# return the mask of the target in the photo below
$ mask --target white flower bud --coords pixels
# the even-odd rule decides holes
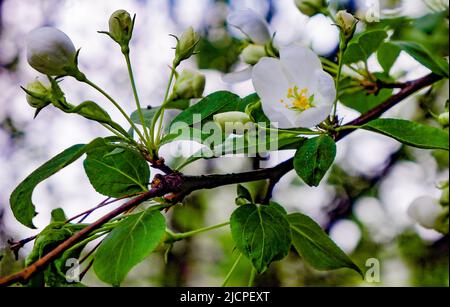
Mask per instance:
[[[267,54],[264,46],[251,44],[244,49],[241,54],[242,58],[244,62],[251,65],[255,65],[262,57],[268,56]]]
[[[176,53],[174,61],[174,65],[175,67],[179,65],[182,61],[187,59],[193,55],[195,50],[195,48],[199,41],[199,37],[197,33],[194,31],[192,27],[189,27],[182,35],[178,40],[178,42],[176,48]]]
[[[28,94],[27,92],[26,99],[29,105],[35,108],[39,109],[44,107],[51,103],[50,101],[51,95],[51,89],[49,85],[48,87],[43,84],[37,79],[35,81],[28,84],[26,88],[26,89],[29,93]]]
[[[66,74],[66,67],[74,66],[75,64],[76,50],[70,38],[63,32],[53,27],[41,27],[30,32],[27,36],[27,59],[29,64],[38,71],[44,74],[53,76]]]
[[[449,112],[445,112],[441,114],[440,114],[438,118],[438,122],[444,127],[450,126],[449,125]]]
[[[173,92],[171,100],[181,99],[185,99],[198,98],[202,97],[205,85],[205,76],[195,71],[184,69],[178,77],[174,85]]]
[[[237,111],[229,111],[231,112],[226,112],[213,115],[213,120],[217,125],[221,127],[222,131],[225,131],[226,135],[234,132],[237,134],[242,134],[245,130],[245,124],[252,122],[250,118],[246,113]]]
[[[342,10],[336,13],[336,23],[339,27],[346,38],[348,39],[352,37],[356,29],[356,25],[358,21],[353,15],[344,10]]]
[[[412,202],[407,211],[409,216],[418,223],[422,226],[429,229],[434,229],[439,218],[444,212],[443,208],[436,199],[432,198],[428,196],[424,196],[418,198]]]
[[[310,17],[320,13],[321,9],[325,8],[326,6],[326,1],[324,0],[294,0],[295,3],[300,12]]]

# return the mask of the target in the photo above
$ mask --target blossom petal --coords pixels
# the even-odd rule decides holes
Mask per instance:
[[[278,59],[265,57],[260,60],[253,68],[252,77],[253,84],[256,91],[262,100],[275,104],[286,95],[289,83],[284,70],[279,60]]]
[[[285,98],[289,85],[289,81],[283,68],[280,61],[278,59],[264,57],[253,68],[252,79],[255,90],[261,99],[263,111],[272,122],[278,122],[278,125],[283,128],[292,125],[294,112],[284,107],[284,105],[280,103],[280,100]]]
[[[243,82],[248,80],[251,79],[252,75],[252,66],[250,66],[242,70],[228,73],[222,76],[222,81],[223,81],[230,84]]]
[[[336,97],[336,89],[334,79],[329,74],[322,70],[318,70],[314,73],[316,82],[311,88],[311,91],[315,93],[315,99],[319,105],[329,105],[333,103]]]
[[[300,88],[307,88],[311,87],[313,78],[310,78],[312,74],[319,69],[322,70],[322,66],[319,58],[311,49],[300,46],[295,43],[280,50],[280,58],[291,79],[291,82],[295,84]]]
[[[438,202],[438,201],[428,196],[423,196],[414,200],[409,207],[407,211],[408,215],[422,226],[429,229],[435,228],[434,227],[437,219],[444,211],[442,207]]]
[[[271,37],[268,25],[265,19],[252,10],[250,9],[244,9],[235,12],[229,15],[226,21],[231,25],[236,27],[253,41],[254,43],[263,45],[272,39]]]
[[[332,109],[332,104],[327,105],[323,105],[311,108],[302,112],[297,112],[294,121],[294,126],[297,127],[311,128],[319,124],[327,118],[330,113]]]

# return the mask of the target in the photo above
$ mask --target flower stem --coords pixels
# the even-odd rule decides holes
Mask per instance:
[[[252,269],[251,270],[249,279],[248,284],[247,286],[249,287],[253,287],[255,278],[256,276],[256,270],[252,265]]]
[[[161,132],[162,124],[164,117],[164,109],[167,102],[170,90],[175,74],[175,70],[176,69],[172,68],[168,83],[164,97],[162,105],[153,118],[152,123],[150,129],[150,136],[154,146],[157,151],[157,146],[159,145],[161,138]],[[157,133],[155,136],[155,129],[159,118]]]
[[[109,230],[100,229],[102,230],[101,232],[99,231],[95,233],[92,234],[87,238],[74,245],[66,251],[71,251],[76,250],[76,249],[81,247],[92,241],[97,239],[105,235],[108,231]]]
[[[141,140],[145,141],[145,139],[140,130],[138,130],[136,126],[132,121],[128,115],[126,113],[114,99],[107,93],[93,82],[86,78],[87,79],[81,80],[81,81],[87,84],[95,89],[108,99],[120,112],[130,124],[131,126],[136,132],[139,136]]]
[[[285,133],[296,135],[320,135],[325,133],[318,131],[313,131],[295,130],[286,130],[275,128],[266,127],[259,125],[258,126],[259,128],[270,131],[273,131]]]
[[[336,128],[335,129],[336,132],[346,130],[353,130],[361,128],[363,126],[347,125],[343,125],[345,126],[341,126]]]
[[[146,139],[145,140],[147,144],[152,141],[149,136],[142,111],[140,102],[136,86],[133,72],[130,59],[129,52],[125,52],[124,54],[123,52],[126,61],[128,72],[136,104],[137,110],[142,126],[144,133]]]
[[[334,62],[324,57],[320,57],[320,59],[323,65],[326,65],[332,68],[333,68],[337,69],[339,65]]]
[[[230,270],[225,278],[225,279],[222,284],[221,287],[225,287],[231,277],[231,276],[236,268],[242,257],[242,254],[239,254],[238,258],[236,260]]]
[[[205,232],[216,229],[226,226],[230,224],[230,222],[225,222],[220,224],[219,224],[202,228],[187,232],[175,234],[170,231],[167,231],[170,237],[167,241],[173,242],[181,240],[203,232]]]
[[[333,104],[333,108],[332,119],[333,121],[336,117],[337,113],[337,105],[339,94],[339,86],[342,68],[343,66],[343,55],[346,48],[346,43],[344,42],[342,36],[341,39],[341,43],[339,44],[338,63],[338,67],[335,80],[336,91],[336,95],[335,100]]]

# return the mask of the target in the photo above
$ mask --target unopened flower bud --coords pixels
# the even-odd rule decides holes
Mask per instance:
[[[241,54],[242,58],[244,62],[251,65],[254,65],[263,57],[269,56],[267,54],[264,46],[251,44],[244,49]]]
[[[300,12],[310,17],[315,15],[321,12],[322,9],[326,8],[327,5],[325,0],[295,0],[295,3]]]
[[[38,71],[44,74],[54,76],[59,75],[63,75],[67,73],[67,68],[75,66],[76,49],[70,39],[64,32],[52,27],[41,27],[30,32],[27,36],[27,59],[29,64]]]
[[[109,33],[112,38],[118,43],[122,46],[127,46],[130,40],[132,35],[133,25],[133,21],[130,15],[127,11],[123,10],[116,10],[111,16],[109,20]]]
[[[231,111],[217,114],[213,116],[213,121],[227,134],[233,133],[240,134],[244,133],[245,128],[244,125],[252,121],[246,113],[237,111]]]
[[[336,13],[336,23],[341,30],[341,32],[348,41],[353,35],[356,29],[356,25],[358,21],[353,15],[344,10],[342,10]]]
[[[51,100],[51,90],[50,85],[48,88],[37,79],[35,81],[28,84],[26,88],[27,92],[26,99],[29,105],[35,108],[40,109],[46,106],[51,103],[50,98]]]
[[[449,112],[445,112],[441,114],[440,114],[438,118],[438,122],[444,127],[450,126],[449,125]]]
[[[178,40],[176,48],[176,52],[174,62],[174,66],[177,67],[182,61],[187,59],[194,54],[195,48],[199,41],[199,37],[197,33],[193,29],[192,27],[189,27],[182,35]]]
[[[436,223],[444,211],[443,207],[439,204],[438,200],[435,199],[428,196],[424,196],[418,198],[412,202],[407,211],[409,216],[422,226],[429,229],[436,229]]]
[[[205,85],[205,76],[195,71],[185,69],[181,73],[174,84],[173,93],[170,100],[199,98],[202,97]]]

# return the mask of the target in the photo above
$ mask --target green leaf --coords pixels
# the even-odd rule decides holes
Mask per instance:
[[[362,276],[361,270],[351,260],[327,235],[317,223],[307,216],[300,213],[294,213],[287,216],[292,232],[292,242],[295,249],[304,260],[317,270],[332,270],[346,267],[355,270]]]
[[[397,59],[400,54],[401,50],[398,46],[389,42],[384,42],[386,43],[382,43],[377,52],[377,57],[378,61],[386,74],[389,74],[390,71]]]
[[[32,194],[35,188],[38,184],[72,163],[82,156],[91,145],[79,144],[67,149],[57,155],[30,174],[25,180],[20,183],[12,193],[10,197],[10,203],[12,211],[17,220],[24,225],[30,228],[35,228],[31,220],[38,214],[35,211],[35,207],[32,201]],[[97,140],[95,140],[90,144],[95,144]]]
[[[233,64],[237,62],[242,51],[243,42],[239,39],[232,37],[227,34],[216,37],[210,40],[205,37],[201,37],[198,46],[198,53],[196,57],[197,63],[199,69],[213,69],[226,73],[230,72]]]
[[[392,96],[393,90],[391,89],[383,89],[376,95],[367,93],[367,91],[359,87],[350,93],[344,93],[339,96],[339,101],[346,106],[355,110],[361,113],[365,113],[370,110],[377,106]]]
[[[429,149],[440,149],[449,150],[449,134],[442,129],[406,120],[396,119],[375,119],[361,127],[361,128],[382,134],[393,138],[407,145],[420,148]]]
[[[84,227],[82,224],[68,224],[63,221],[59,222],[52,222],[39,233],[36,238],[34,244],[33,249],[26,259],[25,264],[27,266],[31,265],[52,250],[57,246],[70,237],[78,230]],[[59,287],[66,286],[79,286],[82,284],[76,283],[67,283],[65,274],[67,270],[65,266],[66,262],[69,258],[78,258],[82,250],[86,246],[84,245],[66,250],[63,254],[50,263],[37,277],[32,279],[27,285],[30,287],[42,286],[47,286],[51,287],[55,286]],[[61,209],[53,210],[52,215],[64,214]]]
[[[383,30],[378,29],[376,30],[371,30],[363,32],[357,35],[350,41],[344,54],[343,60],[344,64],[356,63],[360,61],[366,61],[369,57],[372,54],[376,51],[387,37],[387,33]]]
[[[307,139],[297,150],[294,157],[294,167],[296,172],[303,181],[310,186],[318,186],[327,171],[333,163],[336,153],[336,145],[333,139],[327,135],[323,135],[315,138]]]
[[[102,242],[95,255],[94,268],[96,275],[104,282],[114,285],[119,285],[134,266],[140,262],[155,249],[164,237],[166,228],[164,216],[158,211],[152,208],[140,213],[132,215],[120,222]]]
[[[429,69],[434,73],[449,78],[449,65],[447,61],[433,54],[427,49],[422,45],[418,43],[407,41],[393,41],[392,44],[394,44],[400,48],[407,53],[416,60]]]
[[[212,117],[215,113],[233,111],[237,109],[240,105],[242,101],[240,97],[230,92],[224,91],[218,91],[207,96],[192,106],[188,108],[175,117],[171,125],[180,122],[184,122],[190,126],[196,123],[198,123]],[[194,115],[198,115],[196,114],[200,115],[194,122]]]
[[[51,211],[51,221],[54,222],[65,222],[67,219],[66,215],[63,209],[61,208],[56,208]]]
[[[284,209],[280,209],[279,205],[272,203],[269,205],[258,205],[250,204],[241,206],[234,211],[230,220],[230,224],[232,236],[238,250],[244,255],[249,258],[258,272],[262,273],[267,269],[271,262],[282,259],[288,254],[291,243],[291,233]]]
[[[67,113],[74,113],[82,116],[88,119],[96,121],[102,123],[107,124],[113,128],[126,134],[126,131],[118,124],[114,122],[106,111],[93,101],[85,101],[78,105],[72,108],[60,107],[61,110]]]
[[[39,259],[55,247],[60,243],[64,241],[71,236],[74,232],[68,226],[67,228],[65,222],[52,222],[41,231],[37,236],[34,242],[33,250],[31,252],[27,257],[25,263],[26,267],[30,265]]]
[[[251,118],[253,122],[258,123],[264,123],[268,126],[270,126],[270,121],[263,111],[261,102],[259,97],[255,93],[253,97],[254,100],[247,104],[246,105],[245,113]]]
[[[236,205],[242,205],[251,204],[253,203],[253,199],[251,194],[249,190],[244,186],[240,184],[238,184],[237,187],[237,197],[235,200]]]
[[[109,123],[111,120],[111,118],[107,112],[94,102],[92,101],[85,101],[80,104],[69,111],[69,113],[76,113],[88,119],[89,119],[105,123]]]
[[[346,78],[340,81],[340,87],[342,88],[346,87],[347,89],[339,92],[339,101],[346,106],[355,110],[361,113],[365,113],[390,98],[394,90],[385,88],[380,90],[376,95],[367,91],[368,90],[361,85],[355,85],[348,88],[353,80],[350,78]],[[377,79],[384,82],[389,83],[396,82],[385,73],[376,72],[372,75]]]
[[[166,103],[165,108],[168,109],[174,109],[183,110],[187,109],[190,105],[190,100],[188,99],[179,99],[177,100],[173,100]]]
[[[202,130],[186,126],[181,126],[177,130],[177,125],[175,124],[171,126],[171,130],[162,139],[160,145],[167,144],[174,141],[179,141],[184,140],[193,141],[202,144],[208,145],[212,144],[209,141],[212,136],[214,136],[214,133],[218,131],[220,127],[218,127],[217,131],[212,130],[212,131],[205,132]],[[224,134],[222,132],[220,139],[215,145],[221,144],[225,138]]]
[[[153,118],[160,108],[161,107],[156,107],[154,108],[149,108],[151,109],[145,108],[141,108],[141,112],[142,112],[144,118],[144,122],[146,127],[150,127],[152,122]],[[136,124],[142,125],[139,114],[138,110],[135,110],[130,116],[131,121]]]
[[[84,162],[84,168],[91,184],[97,192],[110,197],[121,197],[127,195],[132,195],[141,192],[147,191],[147,186],[149,182],[150,172],[149,167],[145,159],[139,153],[125,148],[121,153],[109,154],[116,148],[115,146],[104,142],[102,146],[98,146],[87,152],[87,157]]]

